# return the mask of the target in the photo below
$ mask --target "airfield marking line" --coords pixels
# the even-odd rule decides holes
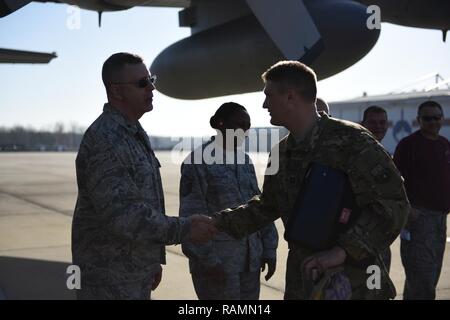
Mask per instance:
[[[34,197],[47,196],[51,195],[52,196],[58,196],[69,195],[73,195],[73,192],[69,192],[71,191],[67,192],[52,192],[51,194],[47,193],[27,193],[27,196]],[[17,193],[13,193],[15,194],[14,195],[19,196],[21,195]],[[9,192],[8,190],[7,192]],[[21,200],[23,200],[22,198]]]
[[[65,213],[65,212],[53,207],[45,205],[36,201],[28,199],[25,197],[21,195],[9,192],[4,190],[0,188],[0,193],[2,193],[10,196],[37,206],[47,210],[53,211],[57,213],[61,214],[65,216],[72,216],[72,214]]]
[[[28,172],[40,174],[58,178],[71,179],[75,176],[72,174],[68,175],[66,174],[62,174],[56,173],[52,171],[38,171],[32,168],[22,167],[20,169],[21,172],[27,171]]]
[[[70,247],[70,244],[68,244],[64,245],[49,246],[31,247],[22,248],[10,249],[5,249],[1,250],[0,248],[0,253],[14,251],[32,250],[40,249],[44,249],[57,248]]]
[[[40,215],[44,215],[47,213],[38,212],[40,213],[19,213],[8,212],[4,213],[0,213],[0,220],[3,217],[16,217],[31,216]]]
[[[40,187],[50,185],[54,185],[52,186],[59,185],[67,185],[68,183],[67,181],[61,182],[63,181],[47,181],[41,182],[43,181],[37,182],[23,182],[21,183],[14,181],[14,187],[33,187],[37,186]],[[3,182],[2,184],[8,184],[9,181],[5,181],[7,182]]]

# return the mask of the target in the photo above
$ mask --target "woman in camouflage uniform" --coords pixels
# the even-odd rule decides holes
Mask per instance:
[[[237,206],[247,202],[254,196],[260,194],[254,168],[248,155],[242,150],[240,155],[238,148],[244,142],[243,135],[250,127],[250,118],[245,108],[237,103],[224,103],[210,120],[211,127],[217,130],[217,135],[190,154],[184,162],[181,168],[180,197],[180,206],[179,215],[186,217],[196,213],[201,213],[209,215],[224,209]],[[238,240],[225,233],[220,233],[211,241],[204,245],[194,245],[189,242],[182,243],[183,252],[189,259],[190,270],[195,290],[199,299],[258,299],[260,290],[260,273],[267,265],[268,269],[266,281],[275,273],[276,259],[276,250],[278,242],[278,235],[274,223],[242,239]],[[227,138],[226,132],[228,128],[228,133],[242,133]],[[201,157],[195,156],[200,153]]]

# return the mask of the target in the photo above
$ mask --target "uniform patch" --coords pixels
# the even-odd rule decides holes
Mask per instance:
[[[339,223],[343,224],[347,224],[350,218],[351,212],[352,210],[348,208],[343,208],[341,212],[341,214],[339,218]]]

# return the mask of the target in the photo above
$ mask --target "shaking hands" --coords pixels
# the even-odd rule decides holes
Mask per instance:
[[[191,225],[190,234],[190,241],[195,244],[200,244],[205,243],[211,240],[219,231],[215,226],[212,218],[204,215],[195,214],[195,215],[190,216]]]

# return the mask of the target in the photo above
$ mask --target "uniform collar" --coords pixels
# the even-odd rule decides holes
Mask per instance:
[[[317,143],[325,125],[328,122],[329,118],[325,113],[320,113],[321,117],[316,121],[310,130],[306,133],[305,137],[301,141],[297,142],[292,133],[289,133],[287,138],[285,150],[283,151],[294,150],[304,152],[308,152],[314,149]]]
[[[126,116],[115,107],[108,103],[104,104],[103,112],[107,114],[114,121],[123,127],[133,135],[134,135],[143,129],[138,121],[134,123],[129,120]]]

